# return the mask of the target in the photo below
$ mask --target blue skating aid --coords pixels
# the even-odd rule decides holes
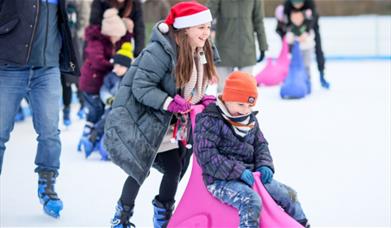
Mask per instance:
[[[311,92],[311,83],[309,79],[309,75],[305,69],[299,46],[299,42],[295,41],[292,48],[292,56],[290,65],[288,75],[280,89],[280,94],[281,98],[286,99],[299,99],[304,97]]]

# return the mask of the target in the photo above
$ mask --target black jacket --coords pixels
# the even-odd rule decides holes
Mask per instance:
[[[134,23],[134,39],[135,43],[134,52],[134,56],[137,57],[145,46],[145,26],[143,18],[142,7],[140,0],[132,0],[132,9],[131,13],[129,17]],[[91,7],[90,24],[101,25],[103,19],[103,15],[105,10],[112,7],[107,0],[94,0]],[[123,9],[119,9],[119,14],[122,15],[123,13]]]
[[[0,65],[9,65],[26,66],[30,60],[34,38],[36,34],[39,21],[39,8],[42,0],[0,0]],[[65,0],[58,0],[58,27],[61,37],[62,42],[61,47],[59,64],[61,72],[66,74],[79,75],[79,67],[76,60],[70,32],[68,25],[68,20],[65,7]]]

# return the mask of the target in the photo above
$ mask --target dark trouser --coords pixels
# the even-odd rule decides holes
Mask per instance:
[[[71,103],[72,97],[72,91],[71,84],[66,82],[65,77],[63,76],[61,77],[62,93],[62,97],[64,108],[69,108]]]
[[[190,159],[192,151],[185,148],[181,145],[178,149],[174,149],[166,152],[160,153],[156,156],[154,167],[164,174],[163,175],[159,190],[159,194],[157,198],[163,203],[166,202],[173,202],[174,200],[178,185],[179,182],[185,173],[189,164]],[[140,188],[140,186],[135,179],[129,176],[125,182],[123,188],[120,200],[121,200],[122,204],[127,205],[133,207],[137,195]]]
[[[87,109],[88,109],[87,120],[89,122],[93,123],[93,124],[97,123],[100,119],[104,112],[104,105],[100,99],[99,94],[91,94],[84,92],[82,93],[83,97],[84,103]]]
[[[100,119],[94,126],[91,133],[90,140],[94,143],[95,143],[97,139],[101,139],[104,134],[104,127],[108,113],[111,111],[111,108],[107,109],[106,109],[104,113]]]
[[[61,77],[62,93],[62,97],[64,108],[69,108],[72,100],[72,89],[71,85],[72,83],[67,81],[66,76],[62,75]],[[80,90],[78,89],[78,85],[76,82],[75,84],[77,88],[77,95],[79,102],[82,108],[84,106],[83,101]]]

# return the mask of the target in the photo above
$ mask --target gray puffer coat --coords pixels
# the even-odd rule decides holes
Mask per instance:
[[[162,109],[164,102],[168,96],[174,97],[178,92],[176,88],[175,73],[176,57],[176,44],[168,34],[162,34],[155,25],[153,29],[151,41],[135,60],[123,79],[114,102],[113,107],[106,120],[104,145],[111,157],[112,161],[123,169],[127,174],[131,176],[141,185],[147,176],[157,154],[157,151],[168,129],[173,114]],[[218,55],[215,51],[215,60],[218,60]]]

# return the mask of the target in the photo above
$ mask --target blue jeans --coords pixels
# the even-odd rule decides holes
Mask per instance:
[[[5,148],[5,143],[9,140],[10,134],[14,126],[14,119],[21,101],[25,96],[28,100],[32,111],[32,117],[34,128],[38,136],[38,146],[35,161],[37,167],[34,171],[38,172],[44,170],[54,171],[57,176],[60,163],[61,144],[59,135],[60,131],[58,128],[60,104],[61,93],[60,72],[58,67],[10,67],[0,66],[0,175]]]
[[[86,120],[91,123],[96,124],[100,119],[105,111],[103,102],[101,100],[99,94],[91,94],[84,92],[82,94],[84,100],[84,104],[87,109],[87,116]]]
[[[234,207],[239,210],[240,223],[240,227],[259,227],[259,219],[262,203],[259,195],[251,188],[246,184],[240,181],[223,181],[219,180],[207,186],[208,190],[217,198],[223,202]],[[288,214],[297,221],[301,221],[306,219],[305,215],[297,198],[296,192],[291,188],[273,179],[270,183],[265,185],[266,189],[277,204],[281,206],[285,211]]]

